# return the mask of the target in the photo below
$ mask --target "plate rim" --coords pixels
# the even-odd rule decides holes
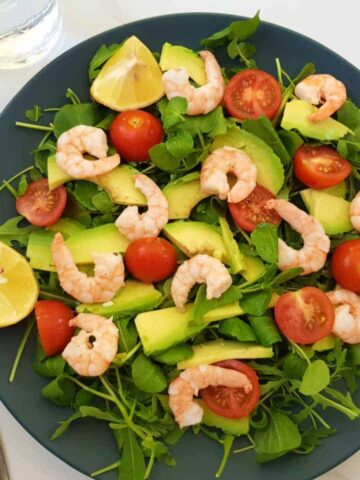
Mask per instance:
[[[124,27],[149,23],[155,20],[167,20],[168,18],[192,16],[208,16],[230,18],[232,21],[249,19],[250,17],[219,12],[180,12],[168,14],[157,15],[121,24],[115,27],[100,32],[85,39],[66,50],[47,63],[32,77],[17,92],[8,102],[0,113],[0,122],[4,121],[8,110],[21,94],[35,81],[45,73],[46,69],[51,67],[55,63],[60,61],[64,57],[72,54],[73,50],[91,40],[102,37],[103,35],[120,29]],[[351,63],[351,62],[319,41],[314,39],[309,36],[292,29],[262,19],[260,24],[264,24],[288,34],[294,35],[320,47],[325,51],[351,68],[360,76],[360,68]],[[40,446],[63,462],[69,467],[82,474],[88,476],[87,472],[78,467],[74,466],[73,462],[66,460],[62,454],[57,452],[49,445],[45,445],[38,435],[26,427],[24,421],[19,418],[12,410],[8,402],[2,396],[0,390],[0,400],[6,409],[10,414],[21,426],[30,437],[40,444]],[[339,458],[330,462],[328,467],[320,469],[316,474],[317,476],[325,474],[348,459],[349,459],[360,450],[360,445],[351,449],[350,455],[344,454]],[[314,480],[314,476],[306,476],[302,480]]]

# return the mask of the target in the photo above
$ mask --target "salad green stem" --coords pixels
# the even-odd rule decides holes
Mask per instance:
[[[49,291],[46,291],[45,287],[43,286],[40,290],[39,294],[39,298],[49,300],[58,300],[70,306],[71,307],[75,308],[78,304],[77,302],[63,295]]]
[[[109,472],[118,468],[120,464],[120,460],[117,461],[108,466],[98,470],[90,474],[90,475],[93,479],[95,477],[103,474]]]
[[[35,130],[51,132],[53,131],[53,127],[43,125],[39,125],[22,122],[15,122],[15,125],[19,127],[31,129]]]
[[[198,131],[198,136],[202,149],[205,149],[206,145],[204,138],[204,137],[201,131]]]
[[[230,454],[234,440],[234,437],[231,435],[225,435],[223,442],[222,441],[224,448],[224,454],[219,468],[215,476],[218,478],[222,475]]]
[[[35,318],[33,317],[28,323],[25,330],[23,337],[19,345],[17,352],[9,377],[9,383],[12,383],[14,381],[16,373],[18,367],[23,353],[28,340],[35,323]]]
[[[304,359],[308,364],[309,365],[311,364],[310,360],[301,347],[300,347],[295,343],[290,340],[288,340],[289,342],[300,357]]]
[[[5,188],[7,188],[7,185],[11,183],[24,174],[35,168],[34,166],[30,166],[15,175],[9,179],[5,180],[3,180],[3,184],[0,187],[0,191],[1,191]]]
[[[149,461],[145,472],[144,479],[145,480],[147,480],[150,476],[152,469],[154,465],[155,457],[155,445],[153,444],[151,448],[151,453]]]
[[[81,388],[95,396],[97,396],[107,401],[113,402],[113,398],[108,395],[98,391],[90,387],[89,387],[70,375],[64,373],[63,377],[71,381],[77,385]]]
[[[18,196],[17,192],[14,187],[12,187],[10,183],[8,181],[4,180],[3,179],[3,184],[14,197],[15,198],[19,197]]]
[[[242,449],[233,450],[234,455],[235,454],[242,453],[253,449],[256,447],[253,445],[249,445],[249,446],[241,448]]]
[[[56,112],[60,110],[62,108],[56,107],[52,107],[50,108],[46,108],[42,111],[47,112]]]

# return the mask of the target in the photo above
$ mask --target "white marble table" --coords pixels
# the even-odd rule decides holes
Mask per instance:
[[[360,68],[360,51],[355,35],[358,31],[358,25],[360,14],[360,3],[355,0],[343,0],[339,3],[332,0],[259,0],[254,1],[228,0],[154,0],[137,0],[133,1],[115,0],[60,0],[64,27],[62,37],[56,49],[44,61],[25,69],[5,72],[0,70],[0,112],[20,88],[43,66],[62,52],[90,36],[118,25],[142,18],[168,13],[191,11],[208,11],[239,14],[250,16],[260,7],[263,19],[285,26],[308,35],[326,45]],[[5,447],[11,480],[84,480],[88,478],[72,469],[47,451],[28,435],[0,403],[0,436]],[[332,471],[322,476],[320,480],[360,480],[360,452]]]

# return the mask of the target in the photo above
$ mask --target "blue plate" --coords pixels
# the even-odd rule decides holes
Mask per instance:
[[[198,41],[212,33],[223,28],[239,17],[227,15],[200,13],[189,13],[147,19],[119,27],[91,38],[66,52],[47,66],[30,81],[15,97],[0,116],[0,178],[8,178],[32,163],[30,152],[37,145],[39,138],[36,132],[14,127],[15,120],[23,120],[24,111],[36,104],[44,106],[61,106],[64,102],[64,92],[69,86],[84,100],[89,97],[89,84],[87,74],[89,60],[101,44],[119,42],[134,33],[154,51],[159,51],[165,41],[198,49]],[[7,381],[8,373],[24,329],[24,323],[0,331],[0,397],[9,410],[28,432],[50,451],[81,472],[87,474],[118,459],[112,435],[100,421],[82,420],[72,426],[68,432],[55,442],[49,440],[57,422],[68,417],[71,411],[52,405],[43,399],[40,392],[46,381],[32,372],[31,364],[34,354],[34,341],[27,348],[14,384],[10,386]],[[271,463],[263,465],[256,465],[253,452],[232,456],[223,475],[222,480],[311,480],[343,461],[360,448],[359,421],[352,422],[335,412],[326,412],[326,419],[339,430],[311,455],[305,456],[288,455]],[[279,56],[284,69],[292,75],[297,73],[306,62],[315,62],[318,71],[332,74],[347,85],[349,96],[360,105],[360,72],[352,65],[325,47],[302,35],[278,26],[263,22],[253,39],[259,51],[256,57],[258,64],[264,70],[275,73],[274,60]],[[202,436],[195,436],[189,433],[174,450],[177,461],[176,469],[159,465],[155,467],[151,478],[158,480],[201,480],[214,478],[222,453],[217,444]],[[1,193],[0,219],[1,223],[15,214],[13,198]],[[100,478],[116,479],[115,472]],[[226,55],[219,58],[222,64],[227,63]]]

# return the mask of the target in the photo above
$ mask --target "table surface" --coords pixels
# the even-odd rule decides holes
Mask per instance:
[[[229,13],[250,16],[260,7],[262,19],[282,25],[307,35],[324,44],[360,68],[360,51],[358,45],[354,40],[354,34],[357,30],[360,11],[360,3],[353,0],[342,0],[340,9],[332,9],[330,0],[258,0],[251,2],[241,2],[237,0],[198,0],[196,6],[194,0],[139,0],[132,2],[126,2],[119,0],[60,0],[63,25],[63,31],[61,39],[56,47],[47,58],[33,66],[13,71],[0,71],[0,111],[25,83],[48,62],[72,46],[93,35],[121,24],[147,17],[170,13],[192,11],[204,11]],[[14,419],[0,402],[0,436],[5,449],[11,480],[75,480],[83,480],[89,478],[77,472],[40,446]],[[322,476],[320,480],[360,480],[360,452],[332,471]]]

